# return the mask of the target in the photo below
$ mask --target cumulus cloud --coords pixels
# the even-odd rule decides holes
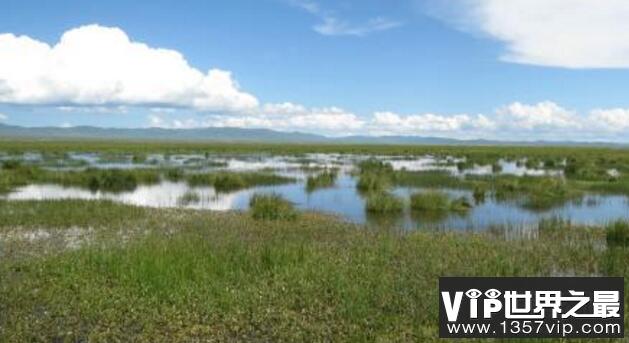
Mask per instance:
[[[624,131],[629,130],[629,109],[616,108],[614,109],[596,109],[591,112],[588,119],[593,126],[607,131],[616,132]]]
[[[466,129],[492,129],[495,125],[490,119],[483,115],[472,116],[467,114],[449,115],[441,115],[429,113],[425,114],[402,115],[390,112],[376,112],[371,122],[372,131],[377,131],[383,134],[415,134],[438,133],[460,131]]]
[[[480,32],[504,43],[506,50],[500,58],[504,61],[527,64],[571,68],[629,68],[629,0],[508,0],[449,0],[447,1],[432,1],[441,7],[442,11],[437,11],[442,18],[455,23],[461,28]]]
[[[0,103],[75,106],[134,105],[147,106],[186,107],[206,111],[240,111],[258,107],[258,101],[254,96],[242,91],[230,72],[218,69],[212,69],[204,73],[190,66],[183,56],[177,51],[151,47],[145,44],[132,41],[122,29],[95,25],[88,25],[69,30],[63,34],[59,42],[52,46],[27,36],[17,36],[10,34],[0,34]]]
[[[149,116],[149,125],[153,127],[174,128],[227,127],[252,128],[264,128],[282,131],[296,131],[340,136],[357,134],[364,135],[392,135],[431,136],[457,138],[475,138],[529,141],[541,139],[550,140],[595,140],[626,141],[625,137],[629,132],[629,109],[597,109],[581,114],[550,101],[544,101],[534,104],[527,104],[516,102],[500,107],[487,114],[437,114],[433,113],[401,114],[388,111],[380,111],[368,116],[360,116],[337,107],[311,108],[292,103],[265,104],[257,109],[244,113],[212,115],[183,118],[172,117],[174,113],[154,113]]]
[[[574,111],[570,111],[553,102],[547,101],[532,105],[529,105],[516,102],[501,108],[497,111],[498,115],[498,119],[503,127],[508,127],[514,129],[534,130],[574,128],[578,128],[582,126],[580,119]]]
[[[388,135],[432,135],[459,138],[487,138],[511,140],[534,140],[538,139],[559,140],[568,139],[579,140],[583,138],[600,140],[609,139],[618,140],[619,134],[629,133],[629,109],[596,109],[586,113],[580,114],[573,110],[567,109],[551,101],[544,101],[534,104],[527,104],[516,102],[497,108],[493,113],[472,115],[468,114],[447,115],[430,113],[405,115],[389,112],[376,112],[367,122],[365,126],[371,134]]]
[[[355,114],[336,107],[316,108],[307,108],[301,105],[290,103],[281,103],[279,104],[267,104],[256,110],[246,113],[219,115],[212,115],[194,118],[178,119],[170,119],[164,114],[153,114],[149,116],[149,125],[153,127],[172,128],[228,127],[251,128],[264,128],[285,131],[292,131],[296,130],[306,132],[334,134],[345,133],[354,133],[360,131],[366,123]]]
[[[0,113],[0,121],[4,121],[8,120],[8,116],[2,113]]]

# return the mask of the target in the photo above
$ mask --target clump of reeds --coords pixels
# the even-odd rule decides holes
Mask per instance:
[[[398,197],[390,193],[386,192],[380,193],[373,193],[368,196],[366,202],[366,208],[367,212],[378,213],[384,213],[399,212],[403,211],[404,205],[404,201]]]
[[[197,192],[191,191],[187,191],[180,197],[177,200],[178,205],[183,206],[189,206],[187,205],[198,203],[200,200],[200,196]]]
[[[359,191],[369,193],[376,192],[376,193],[385,191],[392,185],[393,171],[391,164],[373,159],[369,159],[358,164],[359,172],[359,178],[356,186]]]
[[[387,190],[391,185],[390,175],[368,172],[361,174],[356,185],[357,189],[363,192],[382,192]]]
[[[608,225],[606,229],[606,235],[607,245],[610,247],[629,247],[629,222],[625,221],[617,221]]]
[[[306,191],[311,192],[317,189],[333,187],[336,182],[337,176],[338,174],[336,170],[327,170],[315,176],[308,176],[306,184]]]
[[[103,190],[104,191],[116,192],[131,191],[137,188],[138,182],[137,177],[132,173],[125,172],[118,170],[103,170],[103,171],[91,173],[93,174],[88,177],[87,185],[90,190],[95,191]]]
[[[260,185],[274,185],[294,182],[293,178],[286,177],[269,173],[256,172],[250,173],[242,173],[220,172],[219,173],[197,174],[189,174],[186,179],[190,186],[213,186],[218,192],[228,192],[247,188]]]
[[[296,220],[298,213],[293,204],[277,194],[254,194],[250,201],[250,212],[253,218],[259,220]]]
[[[447,194],[439,191],[427,191],[429,192],[416,193],[411,196],[411,207],[413,210],[428,211],[467,211],[473,206],[466,197],[462,197],[452,200],[451,200]]]

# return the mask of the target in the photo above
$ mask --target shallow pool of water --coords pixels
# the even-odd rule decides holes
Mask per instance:
[[[356,189],[356,180],[351,174],[342,172],[334,187],[307,192],[303,173],[296,183],[281,185],[256,187],[249,189],[226,193],[217,193],[213,187],[190,187],[186,182],[162,182],[158,184],[138,186],[134,191],[120,193],[96,192],[74,187],[62,187],[58,185],[30,185],[18,188],[2,198],[10,200],[80,199],[97,200],[106,199],[132,205],[155,207],[179,207],[220,211],[235,210],[246,210],[252,195],[256,193],[277,193],[292,202],[300,209],[317,211],[337,215],[355,223],[382,224],[409,229],[426,228],[469,230],[481,230],[499,226],[518,227],[535,227],[541,219],[558,218],[568,219],[574,224],[604,224],[617,219],[629,219],[629,203],[626,196],[598,195],[588,194],[578,201],[573,201],[546,211],[534,211],[523,208],[516,202],[497,201],[491,197],[476,205],[467,213],[422,213],[410,210],[408,206],[400,215],[374,215],[365,212],[365,200]],[[419,188],[398,187],[392,191],[407,200],[412,193],[425,190]],[[454,197],[465,196],[472,200],[472,195],[469,191],[459,190],[444,190]],[[191,201],[185,197],[190,194],[195,194]]]

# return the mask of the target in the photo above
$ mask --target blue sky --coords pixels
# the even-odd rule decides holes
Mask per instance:
[[[155,126],[181,128],[212,126],[263,127],[291,131],[304,131],[333,135],[358,134],[394,134],[473,138],[624,140],[629,132],[628,40],[629,5],[617,0],[589,1],[571,0],[571,9],[563,5],[569,0],[424,0],[365,0],[343,1],[303,0],[162,1],[30,1],[2,0],[0,15],[0,72],[0,123],[30,126],[92,125],[114,127],[140,127]],[[181,58],[167,58],[163,49],[178,52]]]

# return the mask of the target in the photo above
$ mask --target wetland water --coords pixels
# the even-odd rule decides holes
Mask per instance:
[[[120,169],[178,167],[189,173],[219,171],[266,171],[295,178],[296,182],[280,185],[251,187],[247,189],[229,192],[218,192],[212,187],[205,186],[193,187],[184,181],[178,182],[164,181],[151,185],[140,185],[132,191],[115,193],[49,184],[32,184],[19,187],[0,197],[9,201],[57,199],[106,199],[133,205],[153,207],[180,207],[221,211],[234,210],[247,210],[250,198],[256,193],[276,193],[295,204],[300,209],[317,211],[337,215],[353,222],[372,224],[386,224],[407,229],[426,228],[469,230],[479,230],[501,227],[527,228],[537,226],[541,219],[562,218],[576,224],[604,224],[619,219],[629,219],[629,201],[626,196],[616,195],[588,194],[546,210],[533,210],[525,208],[516,200],[499,200],[489,195],[483,202],[475,202],[471,190],[444,188],[440,189],[454,198],[465,197],[475,205],[467,212],[419,212],[411,210],[407,202],[412,193],[426,191],[426,188],[406,187],[395,187],[390,191],[407,201],[402,213],[386,215],[371,214],[365,211],[365,198],[356,188],[357,179],[353,173],[355,162],[369,158],[365,156],[324,154],[313,154],[299,157],[289,156],[241,156],[237,157],[192,155],[151,155],[141,162],[133,163],[132,158],[127,157],[116,160],[106,160],[94,154],[71,154],[62,161],[48,161],[31,153],[26,160],[46,168],[65,170],[75,170],[88,167]],[[388,157],[377,157],[391,164],[394,170],[423,171],[442,170],[462,178],[465,174],[482,175],[494,173],[537,176],[548,175],[561,176],[561,171],[527,168],[520,163],[500,161],[500,168],[492,171],[492,166],[474,166],[461,170],[456,166],[457,160],[439,161],[430,156],[412,158]],[[333,168],[339,169],[338,177],[332,187],[308,191],[305,186],[308,175],[317,175],[321,168]]]

